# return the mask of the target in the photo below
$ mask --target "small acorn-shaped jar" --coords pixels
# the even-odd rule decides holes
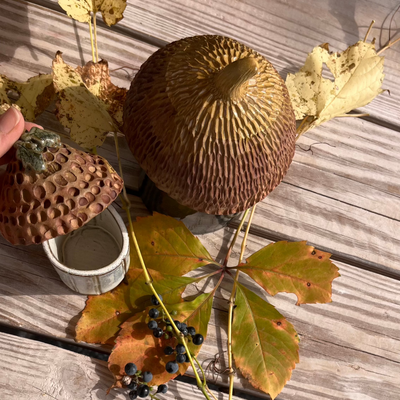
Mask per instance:
[[[132,82],[124,108],[124,124],[123,129],[132,152],[150,179],[159,188],[182,205],[208,214],[223,215],[233,214],[247,209],[263,199],[281,182],[294,156],[296,131],[295,119],[289,95],[285,83],[270,63],[261,55],[250,48],[230,38],[219,36],[196,36],[174,42],[157,51],[142,66]]]
[[[26,245],[39,244],[46,240],[67,234],[72,231],[81,227],[108,207],[117,197],[123,186],[122,180],[106,160],[97,155],[91,155],[60,143],[59,137],[53,133],[34,128],[29,132],[25,133],[16,144],[17,149],[15,160],[9,163],[2,179],[0,190],[0,232],[9,243]]]

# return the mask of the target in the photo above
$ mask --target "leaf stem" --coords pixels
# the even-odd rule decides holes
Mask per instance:
[[[177,336],[181,338],[181,341],[184,346],[194,373],[196,380],[198,386],[207,400],[211,400],[206,391],[205,386],[201,381],[188,347],[183,335],[176,326],[172,317],[163,303],[153,285],[152,280],[145,265],[136,237],[133,226],[132,219],[130,213],[131,204],[127,195],[125,185],[123,187],[123,206],[128,218],[129,232],[138,256],[145,277],[146,283],[151,289],[153,293],[171,324]],[[114,137],[121,178],[123,179],[122,167],[120,157],[117,134],[118,133],[114,133]],[[221,273],[221,276],[216,286],[211,293],[214,293],[223,279],[224,273]]]
[[[372,28],[375,22],[375,20],[372,20],[371,24],[370,25],[364,38],[363,42],[366,42]]]
[[[241,270],[237,269],[229,302],[228,331],[228,357],[229,379],[229,400],[232,400],[233,393],[234,377],[233,363],[232,344],[232,329],[233,313],[237,283],[239,276]],[[243,239],[238,263],[239,265],[242,261],[246,246],[248,236],[253,217],[256,209],[256,204],[252,208],[249,219]]]
[[[366,117],[370,115],[368,113],[364,113],[362,114],[346,114],[338,115],[336,116],[341,118],[346,117],[356,117],[354,118],[362,117]]]
[[[97,48],[97,38],[96,19],[96,7],[95,0],[92,0],[92,11],[93,21],[94,39],[94,44],[96,51],[96,62],[99,62],[99,52]]]
[[[389,41],[388,44],[381,49],[377,52],[377,55],[379,55],[384,51],[391,47],[395,44],[400,41],[400,37],[393,42]]]
[[[227,254],[223,263],[223,266],[226,267],[231,254],[232,250],[234,246],[238,236],[242,228],[246,218],[249,210],[246,210],[243,215],[240,223],[236,231],[229,248],[227,252]]]
[[[92,25],[91,20],[89,20],[88,25],[89,25],[90,39],[91,43],[92,57],[92,61],[95,62],[96,62],[95,60],[95,56],[94,47],[93,38]]]

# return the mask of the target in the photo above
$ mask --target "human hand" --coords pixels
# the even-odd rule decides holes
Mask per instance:
[[[11,107],[4,114],[0,116],[0,165],[6,164],[12,159],[13,155],[12,149],[13,145],[20,137],[25,131],[25,130],[29,131],[33,127],[38,127],[44,129],[40,126],[29,122],[25,122],[24,118],[20,111],[15,108]]]

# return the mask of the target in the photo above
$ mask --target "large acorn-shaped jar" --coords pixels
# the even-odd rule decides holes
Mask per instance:
[[[60,143],[59,137],[53,133],[34,128],[29,132],[25,133],[16,144],[17,150],[15,160],[9,163],[6,171],[0,180],[0,232],[10,243],[23,245],[38,244],[61,235],[65,235],[81,227],[103,211],[115,200],[122,189],[123,182],[106,160],[99,156],[85,153]]]
[[[230,38],[219,36],[197,36],[176,41],[157,51],[144,63],[132,82],[124,108],[124,131],[131,150],[141,166],[156,186],[181,204],[195,210],[218,215],[232,214],[245,210],[265,198],[282,180],[293,158],[296,134],[295,119],[288,92],[282,79],[270,63],[261,55],[244,45]]]

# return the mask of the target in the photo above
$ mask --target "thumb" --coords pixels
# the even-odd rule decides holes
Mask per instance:
[[[0,116],[0,158],[7,152],[20,137],[25,130],[24,125],[24,119],[20,111],[12,107],[11,106],[4,114]]]

